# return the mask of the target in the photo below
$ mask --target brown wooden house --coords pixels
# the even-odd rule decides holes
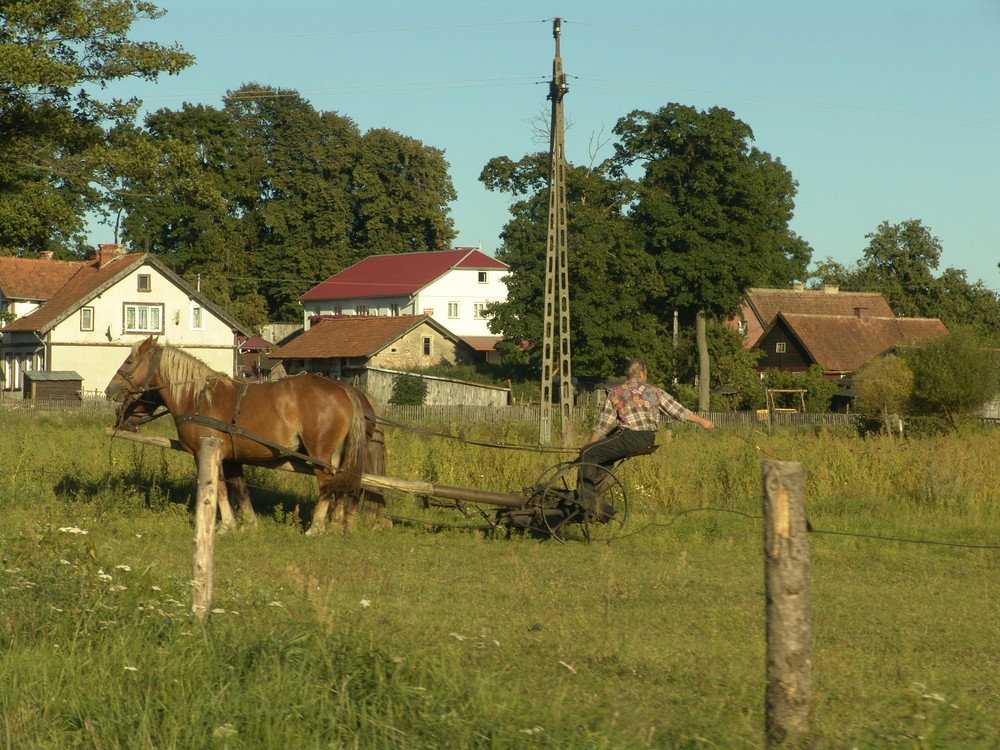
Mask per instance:
[[[948,331],[939,319],[919,318],[871,317],[860,313],[853,315],[825,315],[779,312],[759,338],[754,348],[764,352],[758,363],[758,371],[763,372],[770,369],[797,372],[807,371],[812,364],[820,364],[824,369],[826,377],[833,379],[846,376],[874,358],[900,347],[918,346],[924,341],[946,335]]]

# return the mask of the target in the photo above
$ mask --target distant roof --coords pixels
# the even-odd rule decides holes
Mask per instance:
[[[779,312],[794,314],[835,315],[852,316],[858,308],[867,309],[867,315],[874,318],[891,318],[894,314],[882,294],[875,292],[851,292],[841,291],[836,287],[829,286],[819,290],[775,288],[751,288],[746,290],[745,299],[763,326],[767,326]]]
[[[401,316],[355,316],[323,319],[314,324],[310,329],[283,346],[271,352],[271,357],[277,359],[294,359],[348,357],[367,357],[373,355],[417,326],[426,323],[451,339],[457,338],[428,315],[405,315]]]
[[[267,349],[273,348],[274,344],[258,336],[240,336],[238,339],[238,349],[246,352],[268,350]]]
[[[461,336],[462,340],[468,344],[474,349],[478,351],[491,351],[495,350],[495,344],[503,338],[502,336]]]
[[[768,332],[783,322],[805,348],[812,359],[831,372],[852,372],[871,360],[897,347],[916,345],[924,341],[946,335],[948,331],[940,319],[932,318],[859,317],[855,315],[840,316],[797,314],[781,312],[768,328]]]
[[[35,371],[27,371],[23,373],[24,379],[31,381],[51,381],[55,382],[70,381],[78,381],[82,380],[82,376],[78,373],[74,371],[44,371],[39,370]]]
[[[371,256],[330,277],[300,297],[300,301],[412,295],[453,269],[492,270],[506,270],[508,266],[475,248],[462,247],[451,250]]]
[[[81,268],[88,264],[84,261],[66,261],[43,258],[27,258],[3,256],[0,259],[0,291],[7,299],[39,301],[47,301]]]

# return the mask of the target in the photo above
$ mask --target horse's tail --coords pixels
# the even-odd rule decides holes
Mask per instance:
[[[346,437],[339,468],[346,478],[345,492],[352,498],[359,498],[361,491],[361,481],[362,475],[365,471],[366,457],[366,427],[363,406],[354,389],[350,387],[343,388],[351,404],[352,411],[350,428]]]

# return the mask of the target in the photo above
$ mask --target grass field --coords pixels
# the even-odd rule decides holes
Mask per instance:
[[[989,431],[911,441],[868,439],[822,430],[738,434],[680,429],[654,456],[635,459],[623,473],[633,511],[624,537],[604,546],[482,533],[482,518],[420,506],[410,497],[391,497],[395,528],[306,538],[300,526],[315,487],[307,477],[258,470],[249,476],[262,517],[258,528],[217,539],[214,611],[204,627],[189,617],[194,471],[190,457],[107,439],[99,419],[0,413],[0,748],[40,748],[763,748],[764,611],[760,497],[761,461],[773,457],[805,464],[811,535],[814,699],[810,741],[815,748],[1000,748],[998,563],[1000,559],[1000,433]],[[478,448],[411,433],[389,433],[389,475],[517,493],[559,457]],[[522,426],[440,424],[433,429],[505,443],[532,443],[532,431]]]

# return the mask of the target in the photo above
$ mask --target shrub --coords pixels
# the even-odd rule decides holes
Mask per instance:
[[[427,383],[423,378],[413,375],[399,375],[393,382],[392,394],[389,400],[389,404],[400,405],[423,405],[425,401],[427,392]]]

